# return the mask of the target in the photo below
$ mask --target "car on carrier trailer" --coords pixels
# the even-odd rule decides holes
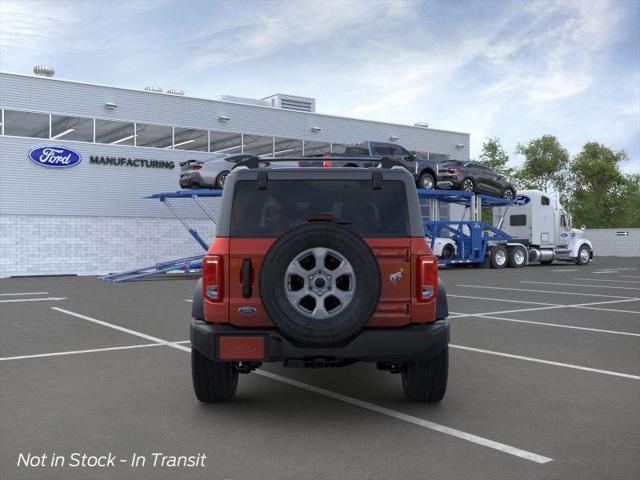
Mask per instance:
[[[233,170],[226,179],[217,226],[217,234],[203,260],[203,271],[194,293],[191,329],[193,385],[197,399],[206,403],[232,400],[235,394],[240,373],[248,373],[265,362],[278,362],[287,367],[341,367],[360,361],[375,363],[379,369],[401,374],[405,396],[412,401],[437,402],[443,399],[447,387],[449,330],[447,300],[443,283],[438,279],[437,262],[425,238],[419,202],[413,176],[391,159],[383,161],[381,168],[263,168],[264,160],[256,157]],[[293,159],[268,160],[272,164]]]

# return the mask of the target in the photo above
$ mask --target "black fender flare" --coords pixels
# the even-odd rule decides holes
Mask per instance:
[[[448,303],[446,293],[446,289],[443,281],[438,277],[437,291],[436,306],[436,320],[441,320],[447,318],[449,314],[448,307]]]
[[[434,181],[437,181],[437,176],[434,170],[430,167],[425,167],[423,168],[422,168],[417,176],[419,179],[424,173],[428,173],[432,175],[434,179]]]
[[[204,321],[204,310],[203,308],[204,304],[202,284],[202,277],[197,282],[195,288],[193,298],[192,308],[191,315],[195,320],[200,320]]]

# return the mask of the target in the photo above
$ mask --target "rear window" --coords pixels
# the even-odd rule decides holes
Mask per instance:
[[[462,162],[454,160],[445,160],[440,163],[439,166],[444,167],[456,167],[461,165],[463,163]]]
[[[330,218],[344,225],[364,237],[409,237],[407,200],[404,183],[400,181],[384,181],[380,190],[373,190],[371,181],[302,180],[269,180],[266,189],[260,191],[256,181],[241,181],[235,184],[230,233],[232,237],[278,237],[293,227],[307,223],[310,218]]]

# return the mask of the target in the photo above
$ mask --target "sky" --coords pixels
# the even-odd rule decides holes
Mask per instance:
[[[471,133],[471,157],[478,157],[486,137],[499,137],[516,165],[523,159],[514,154],[516,145],[545,134],[553,134],[574,155],[586,141],[596,141],[628,153],[623,171],[640,173],[640,0],[575,0],[448,1],[378,0],[358,1],[326,0],[251,1],[93,0],[62,1],[0,0],[0,71],[29,74],[35,64],[54,65],[58,78],[138,89],[153,83],[165,89],[180,88],[190,96],[209,98],[225,95],[262,98],[279,92],[316,98],[317,112],[401,124],[428,123],[430,127]]]

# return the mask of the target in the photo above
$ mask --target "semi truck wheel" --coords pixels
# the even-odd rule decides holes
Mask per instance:
[[[586,265],[589,261],[591,256],[589,247],[586,245],[582,245],[579,250],[576,259],[576,264],[579,265]]]
[[[505,247],[501,245],[495,245],[491,247],[490,256],[490,267],[496,269],[504,268],[507,264],[508,260],[508,255],[507,251]]]
[[[194,348],[191,349],[192,376],[194,391],[197,398],[200,402],[207,403],[218,403],[232,400],[236,394],[238,379],[238,373],[234,367],[235,363],[223,362],[214,362],[205,356]]]
[[[527,253],[523,247],[514,246],[516,247],[508,247],[508,267],[513,268],[519,268],[524,266],[526,262]]]
[[[405,396],[409,400],[419,402],[425,402],[432,403],[439,402],[443,399],[446,392],[448,377],[448,348],[446,348],[437,355],[430,359],[422,361],[410,362],[402,372],[402,384]]]
[[[376,257],[362,238],[350,230],[333,222],[317,221],[294,228],[283,235],[273,244],[266,254],[260,271],[259,284],[260,296],[267,314],[274,325],[285,337],[302,344],[319,346],[337,344],[350,340],[363,329],[377,307],[381,288],[381,275]]]

